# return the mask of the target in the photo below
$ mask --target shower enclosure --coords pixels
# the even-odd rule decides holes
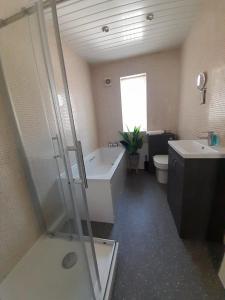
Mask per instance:
[[[46,2],[34,1],[32,7],[24,9],[13,17],[1,22],[0,35],[0,51],[1,69],[15,119],[20,140],[20,147],[28,177],[34,206],[43,234],[0,285],[0,300],[24,299],[69,300],[109,299],[111,283],[113,276],[118,244],[113,241],[109,241],[93,238],[88,212],[86,194],[87,183],[81,144],[77,138],[70,98],[58,21],[56,1],[51,0]],[[77,179],[73,177],[71,166],[77,163],[78,171]]]

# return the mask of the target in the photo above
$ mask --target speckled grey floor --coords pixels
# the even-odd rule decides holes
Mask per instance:
[[[129,175],[125,191],[119,200],[117,212],[117,220],[113,227],[102,224],[93,224],[94,236],[113,238],[119,241],[119,246],[118,263],[112,300],[177,300],[198,300],[205,299],[220,300],[225,299],[225,292],[217,276],[217,271],[223,249],[220,245],[200,242],[187,241],[183,241],[178,237],[174,223],[166,199],[166,192],[165,188],[157,183],[154,177],[141,171],[142,173]]]

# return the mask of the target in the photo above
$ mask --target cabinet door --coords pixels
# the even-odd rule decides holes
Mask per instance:
[[[169,155],[168,176],[168,202],[177,228],[179,235],[181,232],[181,228],[182,208],[182,197],[183,191],[184,163],[183,159],[176,154],[174,150],[170,148],[169,151]]]

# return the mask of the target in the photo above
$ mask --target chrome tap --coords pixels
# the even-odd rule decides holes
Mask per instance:
[[[214,131],[209,131],[205,132],[202,132],[200,136],[197,137],[200,139],[207,139],[209,147],[210,146],[214,145],[213,144],[213,139]],[[207,134],[205,136],[201,135],[203,134]]]
[[[117,142],[112,142],[114,143],[110,142],[108,143],[108,147],[118,147],[119,145],[119,143]]]

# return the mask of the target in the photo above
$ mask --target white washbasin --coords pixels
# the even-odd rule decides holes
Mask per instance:
[[[221,147],[217,146],[208,146],[207,144],[207,140],[179,140],[175,141],[169,141],[169,145],[179,154],[183,157],[186,158],[221,158],[225,157],[225,149]]]

